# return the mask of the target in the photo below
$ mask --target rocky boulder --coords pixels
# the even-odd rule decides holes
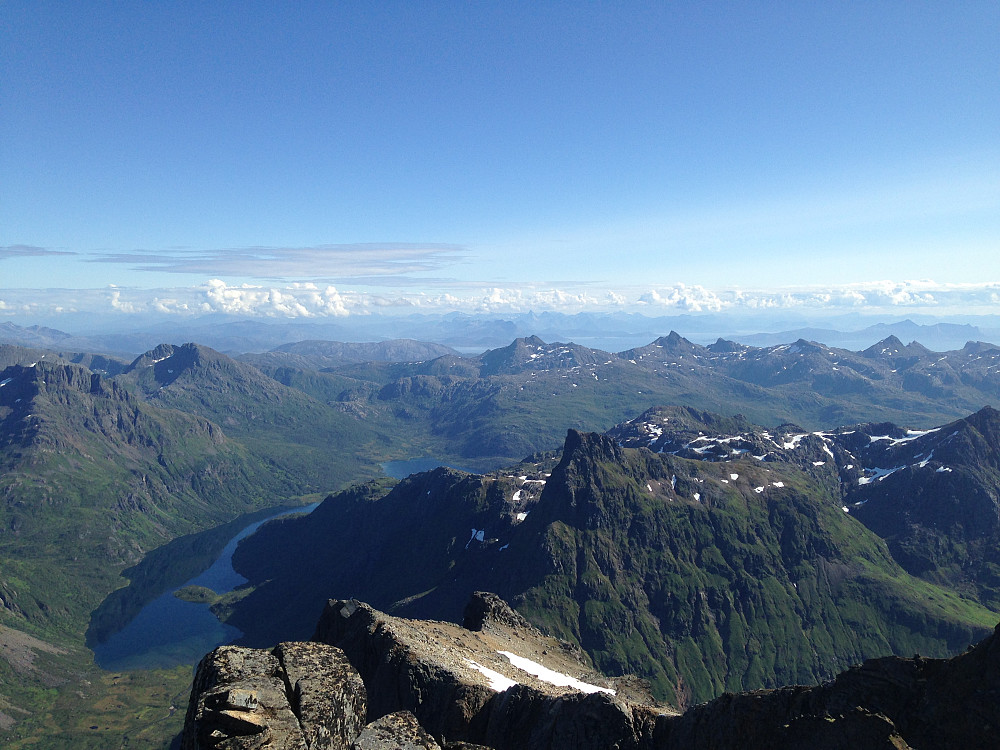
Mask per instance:
[[[408,711],[401,711],[384,716],[368,725],[351,745],[351,750],[440,750],[440,746],[429,733],[422,728],[413,714]]]
[[[317,643],[282,643],[272,651],[226,646],[214,650],[201,661],[196,673],[181,743],[181,749],[218,748],[225,750],[249,750],[266,747],[278,750],[321,750],[347,748],[366,725],[366,695],[363,682],[339,649]]]

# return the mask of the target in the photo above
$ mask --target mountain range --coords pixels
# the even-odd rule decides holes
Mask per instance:
[[[558,444],[565,429],[603,430],[659,404],[677,404],[720,413],[738,412],[759,424],[797,423],[810,430],[863,421],[891,421],[916,427],[929,427],[974,411],[1000,397],[1000,347],[973,342],[958,350],[940,353],[890,337],[859,353],[801,340],[789,345],[755,348],[723,340],[701,347],[674,333],[638,348],[612,353],[572,344],[549,344],[537,337],[517,339],[507,346],[472,357],[445,356],[417,363],[365,362],[315,370],[259,362],[263,372],[336,407],[359,416],[384,431],[404,428],[413,450],[422,445],[429,455],[458,459],[475,468],[496,467]]]
[[[264,352],[306,340],[358,342],[403,338],[446,345],[472,353],[503,346],[514,338],[535,335],[550,341],[571,341],[614,352],[640,345],[673,328],[704,345],[720,337],[755,346],[771,346],[803,338],[857,351],[892,335],[907,341],[918,340],[933,350],[955,350],[971,340],[1000,340],[1000,319],[996,316],[955,316],[948,318],[905,320],[849,314],[815,320],[763,311],[760,315],[711,313],[658,316],[633,313],[561,313],[548,311],[511,314],[415,314],[404,316],[356,315],[342,319],[253,320],[218,314],[166,321],[133,315],[124,322],[121,316],[77,318],[63,316],[78,334],[40,325],[18,325],[11,321],[0,323],[0,342],[59,351],[83,351],[117,355],[129,360],[167,340],[195,341],[231,355]]]
[[[809,341],[758,348],[722,339],[703,347],[673,333],[619,354],[530,336],[472,357],[411,340],[359,346],[311,340],[235,359],[200,344],[159,344],[131,361],[65,348],[0,345],[0,639],[6,644],[40,643],[33,662],[0,660],[0,730],[31,697],[50,727],[62,723],[51,710],[71,689],[37,693],[37,686],[92,679],[83,632],[108,632],[106,597],[124,583],[119,573],[169,580],[152,569],[196,544],[160,545],[307,494],[337,492],[308,522],[274,523],[241,548],[236,560],[253,583],[225,601],[225,613],[252,639],[282,638],[314,621],[321,597],[357,595],[395,613],[454,618],[471,588],[496,590],[548,631],[582,645],[597,668],[646,675],[661,696],[682,704],[737,688],[821,679],[870,654],[917,652],[943,655],[983,635],[997,607],[995,412],[981,408],[1000,394],[1000,348],[982,342],[939,353],[891,337],[856,353]],[[467,474],[442,469],[395,484],[378,476],[383,461],[429,456],[487,473]],[[316,558],[313,580],[296,573],[306,552]]]

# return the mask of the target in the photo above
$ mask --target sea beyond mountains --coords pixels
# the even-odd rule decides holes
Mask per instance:
[[[148,669],[100,669],[92,651],[166,592],[209,609],[243,645],[261,648],[310,638],[328,599],[359,600],[394,617],[460,622],[472,592],[492,591],[536,629],[576,650],[586,668],[611,677],[634,676],[657,704],[682,712],[724,694],[821,683],[875,656],[949,658],[989,635],[1000,618],[1000,353],[988,325],[881,323],[844,333],[812,328],[735,337],[633,332],[654,319],[535,316],[505,321],[452,319],[449,336],[354,341],[318,335],[332,327],[206,321],[184,342],[158,332],[79,335],[44,327],[0,325],[0,742],[9,747],[169,747],[182,730],[194,663]],[[267,523],[237,546],[231,560],[242,582],[228,592],[191,584],[247,523],[318,502],[315,511]],[[589,329],[588,343],[542,334],[571,324]],[[424,472],[385,471],[418,459]],[[589,344],[628,340],[613,350]]]

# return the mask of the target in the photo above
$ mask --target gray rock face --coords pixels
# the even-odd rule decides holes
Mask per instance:
[[[615,748],[619,750],[638,750],[649,746],[655,713],[647,707],[632,706],[603,692],[589,693],[573,692],[558,696],[545,695],[530,686],[518,685],[498,695],[491,705],[485,736],[480,740],[487,746],[497,748],[590,748]]]
[[[428,732],[421,727],[415,716],[410,711],[401,711],[384,716],[368,725],[351,746],[351,750],[440,750],[440,746]]]
[[[223,646],[208,654],[199,665],[195,678],[181,745],[182,750],[195,750],[199,748],[218,748],[222,750],[251,750],[264,747],[279,750],[308,750],[300,729],[298,719],[291,709],[279,661],[274,655],[262,650]]]
[[[318,643],[286,642],[279,645],[274,652],[282,667],[292,709],[297,716],[308,750],[323,750],[347,747],[365,726],[367,714],[365,686],[359,675],[339,649]]]
[[[518,628],[529,631],[538,632],[527,620],[496,594],[488,592],[474,592],[463,613],[463,628],[472,631],[479,631],[492,626],[497,626],[509,628]]]
[[[314,640],[337,644],[362,676],[369,693],[369,718],[373,719],[402,710],[412,711],[423,725],[436,735],[457,739],[470,739],[470,733],[479,734],[480,713],[495,693],[485,682],[474,678],[472,669],[464,664],[460,674],[446,668],[441,657],[449,644],[440,634],[410,628],[407,623],[384,615],[359,602],[331,602],[322,617]]]
[[[349,747],[366,725],[366,695],[363,682],[340,650],[321,643],[281,643],[273,652],[224,645],[209,654],[200,663],[196,674],[182,739],[182,750],[217,748],[224,750],[249,750],[266,747],[281,750],[339,750]]]

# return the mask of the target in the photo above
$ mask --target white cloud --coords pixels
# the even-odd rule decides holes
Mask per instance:
[[[547,310],[570,313],[584,311],[637,311],[648,315],[736,313],[756,314],[789,310],[812,314],[855,312],[870,314],[1000,314],[1000,281],[977,284],[944,284],[931,281],[875,281],[842,286],[777,289],[714,288],[681,284],[651,288],[598,288],[576,285],[545,286],[525,284],[505,286],[463,284],[454,289],[431,292],[404,287],[387,293],[366,288],[347,289],[330,284],[302,283],[276,284],[228,284],[217,277],[197,286],[150,290],[127,287],[71,290],[4,290],[0,311],[5,316],[28,314],[55,314],[58,310],[183,315],[212,312],[251,317],[288,318],[319,318],[415,311],[431,313],[457,312],[498,315]]]
[[[203,287],[204,300],[201,305],[201,310],[238,315],[293,318],[297,317],[344,316],[350,314],[342,297],[332,285],[320,290],[313,284],[297,284],[282,288],[251,285],[229,286],[220,279],[211,279]]]
[[[736,291],[727,294],[725,299],[714,292],[707,290],[701,286],[686,287],[683,283],[674,287],[663,289],[653,289],[639,296],[638,303],[658,307],[669,308],[689,312],[718,312],[735,304]]]
[[[188,303],[172,298],[166,298],[154,297],[150,304],[151,309],[159,313],[172,314],[183,314],[191,311]]]
[[[914,281],[876,281],[825,288],[807,287],[777,290],[729,289],[709,289],[681,284],[671,287],[635,292],[633,303],[653,309],[675,310],[696,313],[730,311],[827,310],[832,312],[846,308],[869,312],[901,310],[941,313],[950,310],[954,312],[969,312],[971,308],[989,308],[1000,302],[1000,296],[994,291],[1000,287],[996,281],[982,284],[945,284],[927,280]],[[979,310],[995,313],[999,310]]]
[[[129,301],[123,301],[121,297],[121,290],[114,289],[109,296],[110,305],[114,310],[125,313],[135,313],[140,311],[140,308],[135,304]]]

